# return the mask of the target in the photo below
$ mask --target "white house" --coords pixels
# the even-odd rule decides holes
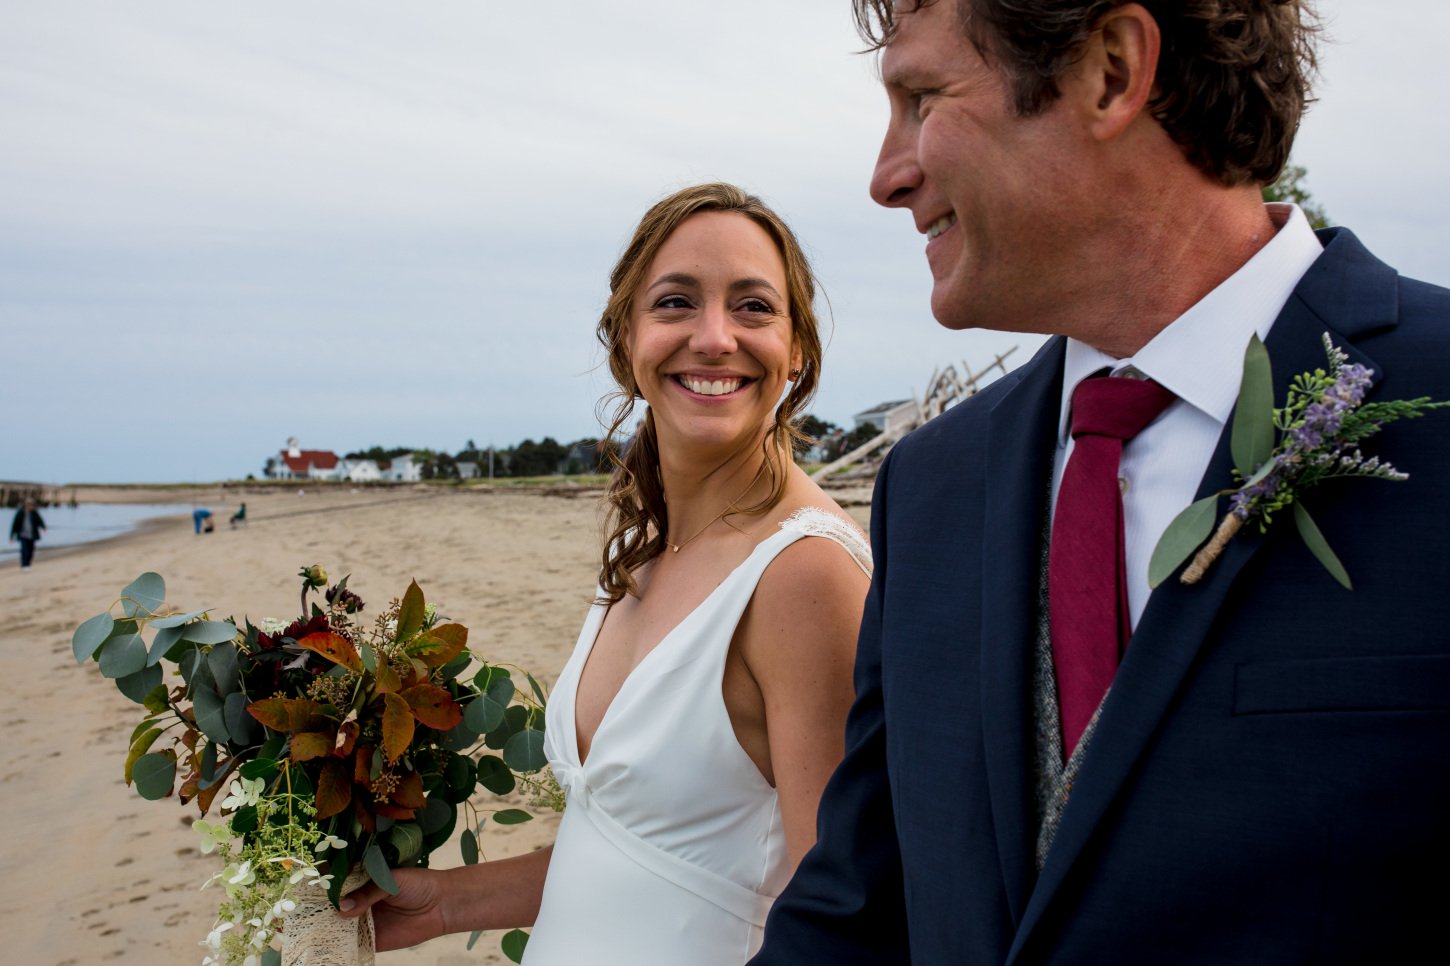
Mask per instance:
[[[458,461],[456,464],[460,479],[472,479],[480,476],[479,464],[473,461]]]
[[[379,481],[384,477],[377,461],[370,459],[344,459],[342,463],[341,477],[351,482],[362,483]]]
[[[918,417],[918,407],[914,401],[909,399],[884,402],[864,411],[855,414],[853,418],[856,428],[869,423],[881,433],[895,432],[910,427]]]
[[[404,454],[392,459],[388,464],[379,466],[381,479],[404,482],[416,482],[421,480],[421,465],[413,461],[412,454]]]

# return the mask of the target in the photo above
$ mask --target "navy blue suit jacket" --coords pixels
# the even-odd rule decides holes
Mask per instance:
[[[1196,587],[1170,579],[1153,592],[1115,679],[1045,868],[1035,871],[1030,680],[1043,521],[1059,406],[1063,342],[1055,338],[1030,363],[902,440],[879,472],[871,524],[876,567],[862,627],[845,759],[827,787],[819,818],[819,840],[773,909],[755,966],[798,964],[1251,964],[1410,962],[1445,944],[1441,920],[1450,902],[1450,650],[1443,595],[1450,592],[1450,522],[1443,503],[1450,477],[1450,412],[1392,424],[1365,446],[1410,474],[1409,481],[1333,480],[1308,493],[1305,503],[1356,584],[1343,590],[1308,552],[1286,516],[1263,535],[1246,527]],[[1450,397],[1450,291],[1401,278],[1344,230],[1329,230],[1324,252],[1298,286],[1267,338],[1280,400],[1292,375],[1324,365],[1323,332],[1376,375],[1370,398]],[[1213,457],[1199,496],[1232,485],[1226,437]]]

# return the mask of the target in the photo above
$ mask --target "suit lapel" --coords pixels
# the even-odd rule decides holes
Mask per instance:
[[[1257,528],[1244,527],[1198,585],[1184,586],[1173,576],[1153,592],[1109,692],[1057,834],[1021,922],[1007,962],[1013,962],[1153,736],[1200,651],[1235,580],[1264,542]],[[1283,309],[1266,341],[1274,372],[1276,403],[1282,405],[1288,385],[1296,374],[1326,366],[1322,337],[1326,331],[1354,362],[1370,366],[1378,383],[1380,369],[1352,345],[1351,340],[1374,328],[1393,324],[1396,315],[1395,272],[1372,257],[1349,232],[1341,230],[1322,236],[1330,242]],[[1219,440],[1196,497],[1201,498],[1233,485],[1228,429]],[[1288,519],[1280,519],[1274,526],[1293,526]]]
[[[1055,338],[1018,372],[1020,380],[994,407],[989,416],[986,454],[983,534],[981,547],[983,575],[980,638],[983,729],[989,791],[1006,894],[1013,921],[1020,921],[1033,886],[1033,835],[1031,674],[1040,569],[1043,520],[1059,418],[1064,342]]]

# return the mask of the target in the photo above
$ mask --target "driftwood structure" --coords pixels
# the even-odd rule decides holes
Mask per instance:
[[[985,378],[995,370],[1004,376],[1007,371],[1005,360],[1016,350],[1015,346],[997,355],[991,364],[975,373],[965,361],[961,364],[966,376],[959,374],[954,364],[934,371],[921,398],[913,397],[917,411],[914,419],[891,431],[881,433],[864,444],[817,469],[812,475],[812,479],[821,480],[840,474],[854,475],[854,471],[874,468],[900,438],[977,391]]]
[[[26,499],[33,499],[40,506],[44,507],[56,505],[66,502],[61,492],[61,488],[42,484],[16,481],[0,481],[0,508],[19,508]],[[69,501],[70,505],[75,505],[75,497],[73,489]]]

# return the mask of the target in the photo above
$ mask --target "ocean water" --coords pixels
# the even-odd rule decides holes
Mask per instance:
[[[38,551],[43,553],[44,548],[89,543],[129,532],[145,520],[167,516],[184,515],[186,519],[177,521],[177,527],[189,531],[192,526],[190,515],[194,506],[187,504],[84,504],[75,507],[59,506],[38,509],[47,526],[38,543]],[[0,547],[0,559],[18,557],[19,543],[7,540],[15,510],[1,509],[7,539]],[[213,507],[213,514],[220,514],[224,526],[226,515],[220,507]]]

